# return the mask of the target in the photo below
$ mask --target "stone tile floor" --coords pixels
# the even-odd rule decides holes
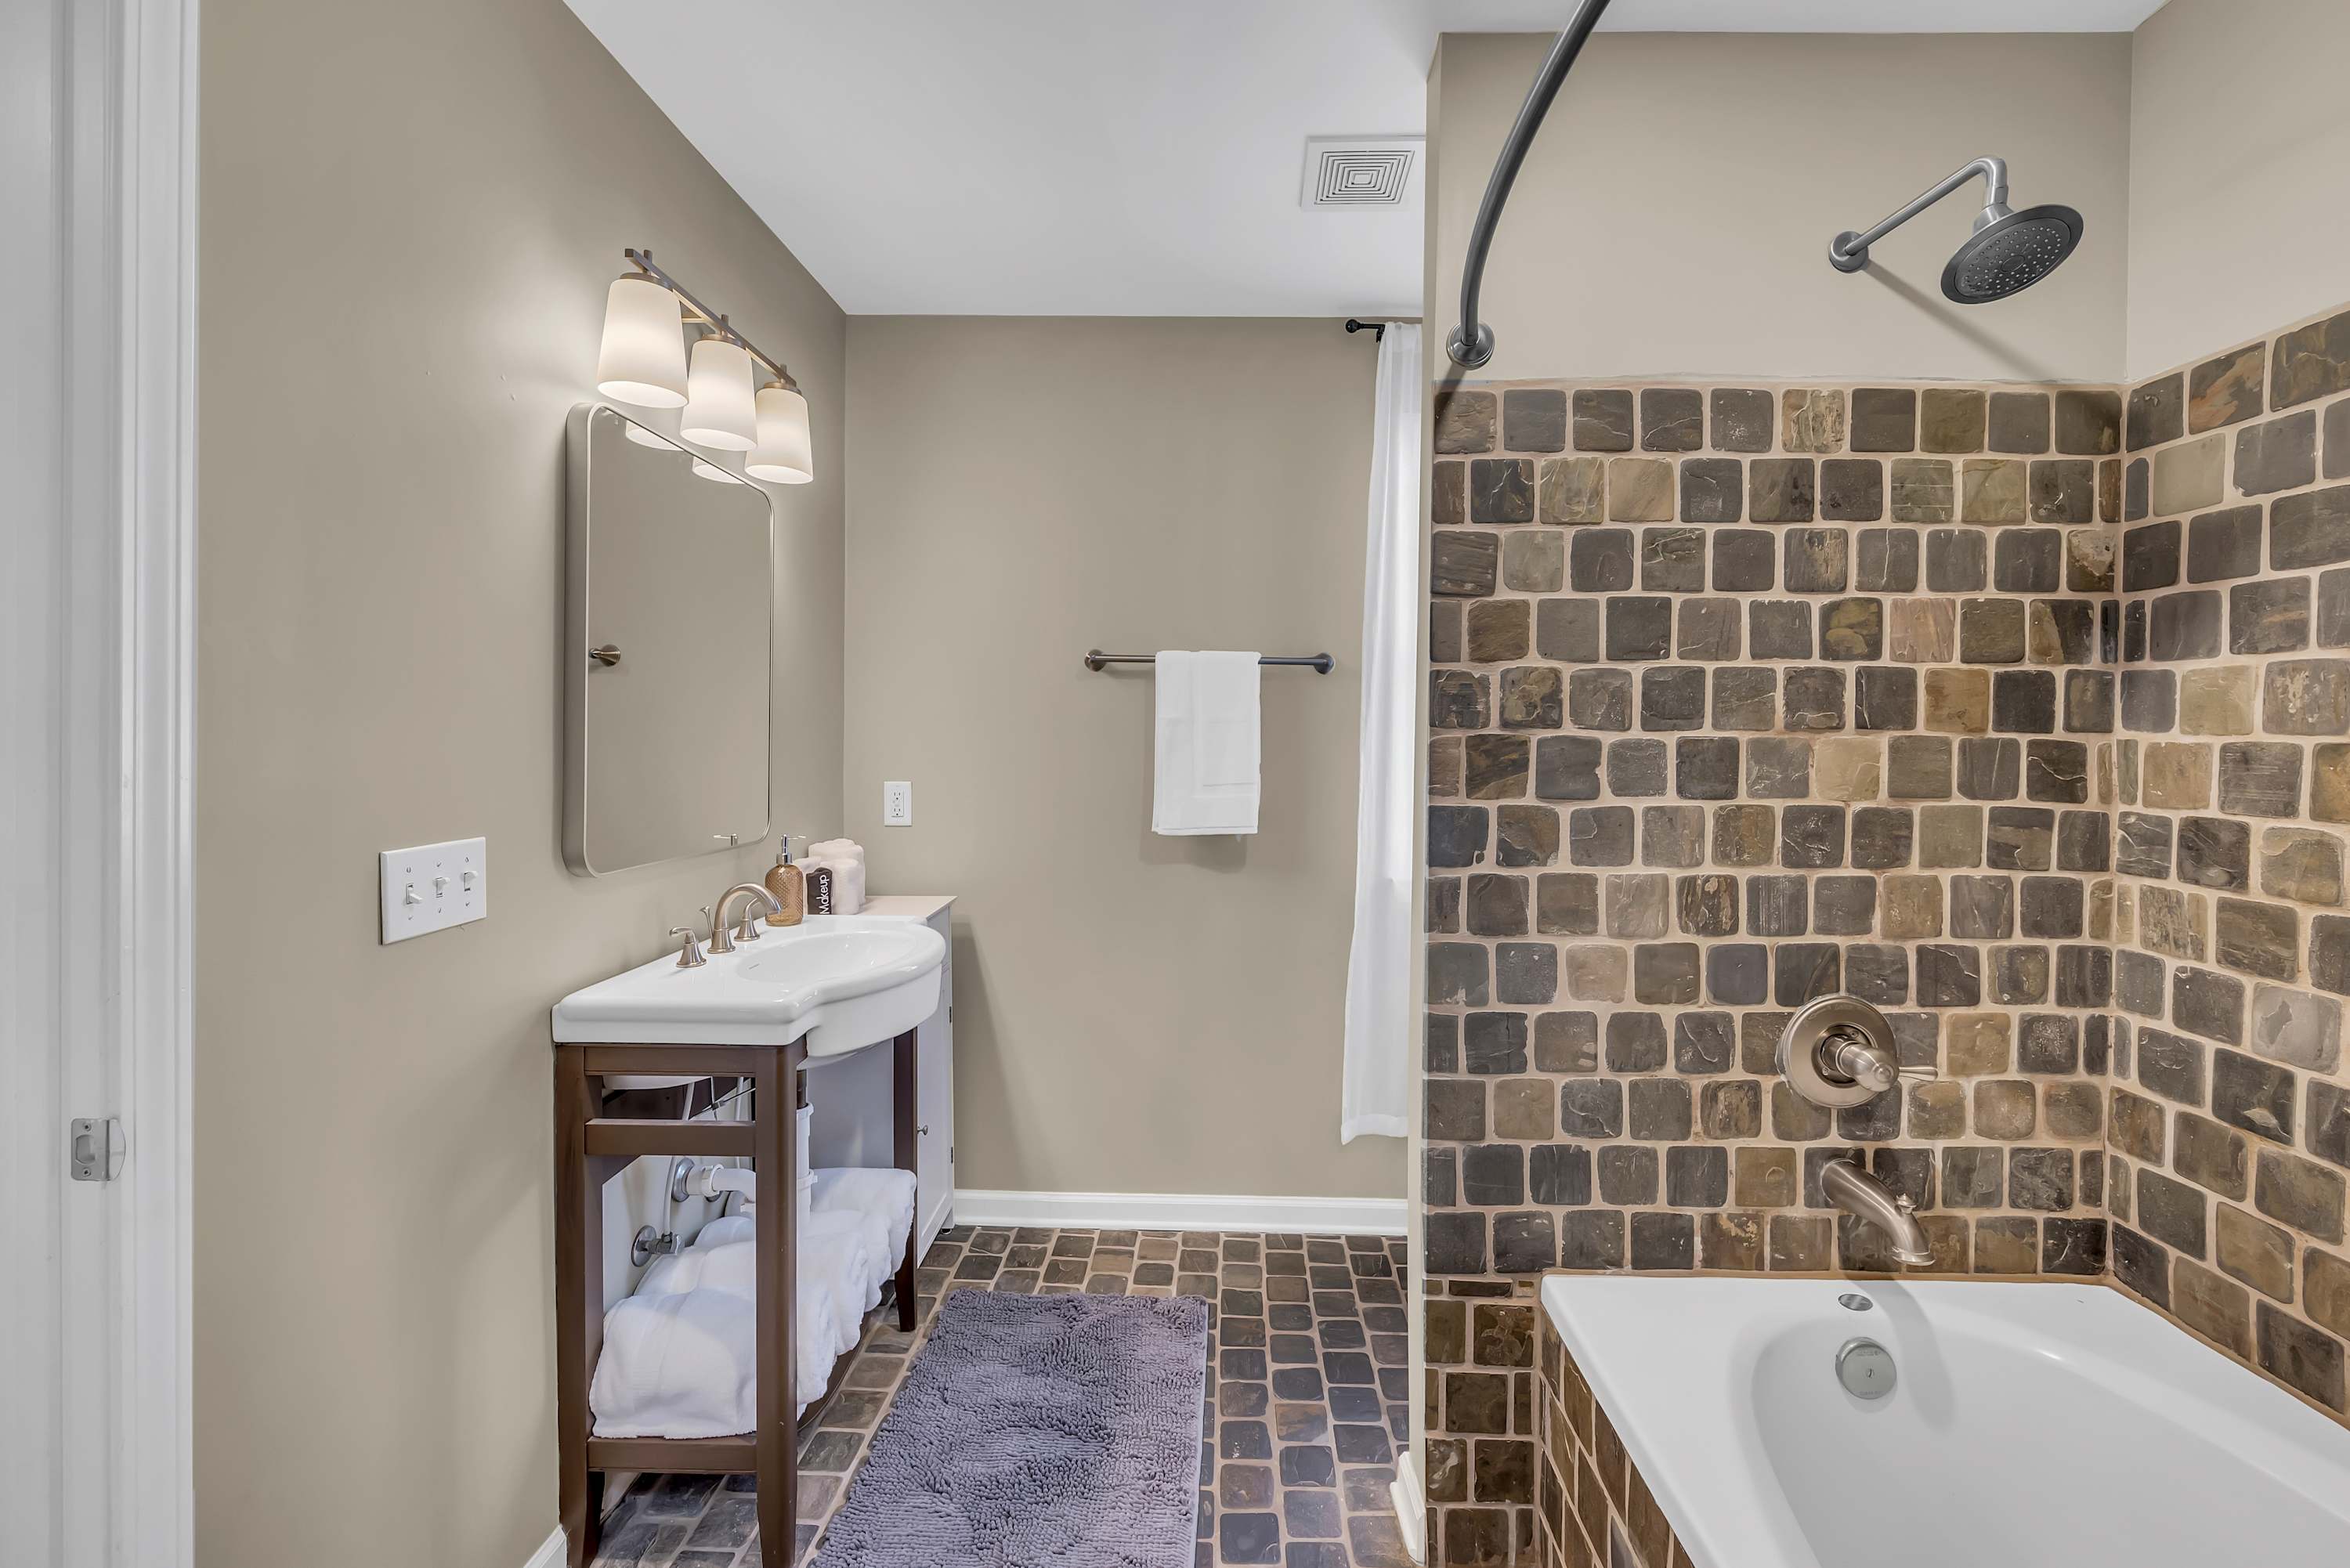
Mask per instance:
[[[838,1505],[944,1293],[951,1290],[1200,1295],[1213,1301],[1195,1568],[1274,1563],[1282,1568],[1409,1568],[1387,1492],[1408,1424],[1404,1242],[1399,1239],[959,1227],[941,1233],[917,1274],[922,1323],[912,1335],[898,1332],[887,1303],[869,1324],[832,1401],[802,1420],[798,1563],[809,1563],[823,1524]],[[609,1519],[598,1568],[763,1568],[749,1476],[639,1478]]]

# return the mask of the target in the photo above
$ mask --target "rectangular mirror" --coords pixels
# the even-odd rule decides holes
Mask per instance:
[[[768,834],[772,583],[771,500],[762,487],[717,468],[608,405],[579,404],[567,421],[565,850],[572,870],[589,877],[755,842]]]

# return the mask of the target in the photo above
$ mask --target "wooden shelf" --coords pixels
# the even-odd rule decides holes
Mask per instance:
[[[754,1434],[707,1438],[588,1438],[587,1445],[588,1466],[597,1470],[660,1473],[726,1474],[756,1472],[757,1442]]]

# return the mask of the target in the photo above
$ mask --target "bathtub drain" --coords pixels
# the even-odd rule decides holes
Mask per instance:
[[[1857,1312],[1864,1312],[1871,1310],[1874,1304],[1870,1298],[1856,1293],[1844,1293],[1837,1297],[1838,1303],[1847,1309]]]
[[[1892,1355],[1879,1344],[1867,1338],[1853,1338],[1841,1346],[1835,1360],[1837,1377],[1844,1389],[1856,1397],[1874,1400],[1892,1393],[1898,1377]]]

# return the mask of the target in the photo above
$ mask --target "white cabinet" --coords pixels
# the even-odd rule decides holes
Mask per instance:
[[[920,1255],[951,1218],[953,1203],[953,953],[951,897],[896,895],[868,899],[860,915],[923,920],[948,940],[948,953],[941,972],[940,1004],[932,1015],[919,1026],[917,1040],[917,1163]],[[811,1064],[806,1076],[811,1116],[810,1153],[814,1167],[887,1167],[894,1164],[892,1051],[885,1044]]]

